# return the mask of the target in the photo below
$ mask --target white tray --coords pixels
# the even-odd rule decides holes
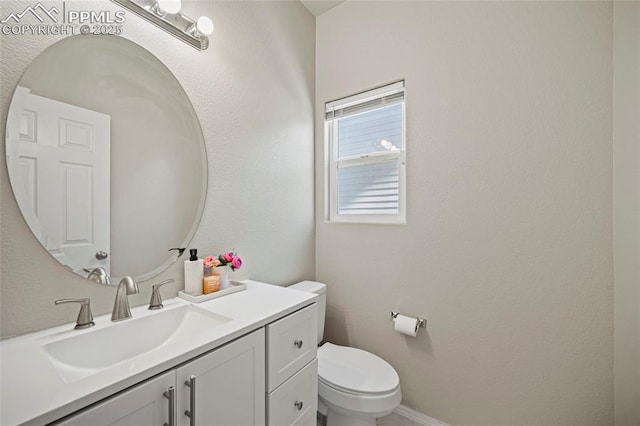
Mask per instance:
[[[194,296],[187,293],[182,290],[178,292],[178,297],[179,297],[193,303],[199,303],[228,295],[234,293],[245,290],[247,285],[239,282],[230,281],[230,287],[216,292],[205,294],[198,296]]]

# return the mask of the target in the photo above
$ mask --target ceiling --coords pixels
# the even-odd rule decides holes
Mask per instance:
[[[304,6],[316,17],[344,2],[346,0],[301,0]]]

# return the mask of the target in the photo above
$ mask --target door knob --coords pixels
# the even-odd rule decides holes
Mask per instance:
[[[95,255],[95,258],[99,260],[103,260],[107,258],[109,256],[107,252],[101,251],[97,251]]]

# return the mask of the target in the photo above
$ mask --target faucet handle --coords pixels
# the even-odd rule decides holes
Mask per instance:
[[[81,307],[77,318],[76,323],[75,329],[82,329],[91,327],[95,325],[90,308],[90,298],[85,298],[83,299],[61,299],[54,301],[55,305],[63,304],[68,303],[80,303]]]
[[[173,279],[168,279],[152,286],[152,294],[149,305],[148,309],[153,310],[161,309],[163,307],[161,295],[159,289],[160,286],[176,281]]]

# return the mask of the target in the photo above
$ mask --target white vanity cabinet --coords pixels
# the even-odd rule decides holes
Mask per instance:
[[[247,335],[193,359],[162,374],[121,392],[56,423],[60,426],[159,426],[208,426],[212,425],[239,426],[267,425],[272,426],[315,426],[317,406],[317,305],[314,303],[275,321]]]
[[[262,425],[265,420],[265,334],[262,328],[199,357],[179,367],[122,392],[56,424],[67,426],[99,426],[116,425],[120,426],[199,425],[223,425],[227,426]],[[173,387],[173,408],[169,389]],[[170,413],[174,414],[174,420],[170,420]],[[191,417],[184,414],[188,409]]]
[[[266,326],[267,358],[267,425],[272,426],[306,425],[316,426],[317,393],[317,304],[313,304]]]
[[[82,426],[255,426],[316,426],[317,404],[317,295],[259,282],[246,280],[246,291],[194,305],[179,298],[165,300],[163,310],[150,312],[145,305],[132,308],[132,319],[121,323],[111,323],[109,314],[94,319],[96,326],[86,330],[74,330],[71,323],[1,341],[0,386],[0,426],[38,426],[49,425]],[[97,338],[110,340],[108,345],[133,346],[135,354],[107,366],[89,345]],[[139,341],[146,342],[141,333],[172,325],[176,318],[183,318],[179,330],[152,348],[141,350]],[[64,347],[66,358],[62,361],[54,357],[50,347]],[[83,364],[63,364],[70,354],[76,356],[76,350],[87,356],[72,358],[72,362],[87,361]],[[214,318],[213,325],[200,326],[203,314],[207,319]],[[82,377],[65,375],[69,371],[84,373]],[[95,372],[80,370],[86,366],[96,368]],[[142,330],[137,335],[130,330]]]

